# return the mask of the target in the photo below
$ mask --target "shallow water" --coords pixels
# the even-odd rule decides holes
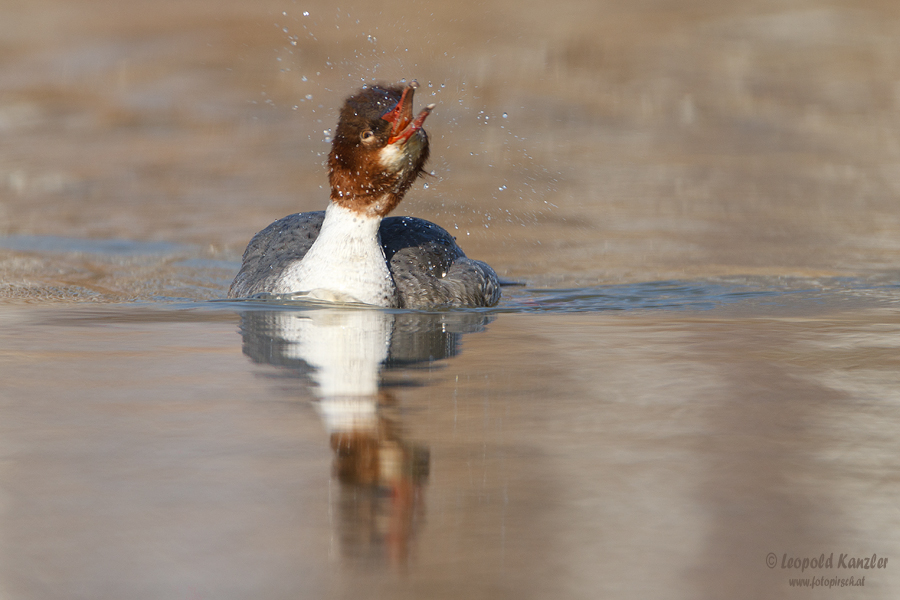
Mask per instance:
[[[895,2],[640,2],[484,3],[476,9],[450,2],[434,6],[185,0],[156,2],[5,2],[0,35],[0,598],[285,598],[289,597],[514,598],[794,598],[793,577],[865,578],[864,585],[813,591],[820,598],[893,598],[900,587],[900,442],[900,312],[900,127],[900,13]],[[400,212],[431,219],[453,231],[469,255],[487,261],[509,282],[500,306],[488,310],[413,312],[222,300],[249,236],[274,219],[299,210],[321,209],[327,199],[322,164],[338,101],[365,80],[418,78],[418,103],[438,103],[428,122],[435,171],[404,199]],[[846,559],[874,555],[889,562],[875,570],[846,567]],[[798,570],[781,565],[824,554],[833,564]]]
[[[0,580],[7,597],[282,597],[292,596],[511,597],[603,597],[790,597],[789,570],[766,568],[766,553],[810,558],[824,552],[893,556],[897,456],[899,295],[855,302],[852,310],[774,293],[721,303],[697,285],[666,293],[674,309],[640,309],[653,300],[634,290],[612,311],[455,311],[439,313],[266,306],[262,303],[150,304],[7,309],[3,311],[2,503]],[[889,597],[897,582],[892,569],[837,574],[866,576],[866,596]]]

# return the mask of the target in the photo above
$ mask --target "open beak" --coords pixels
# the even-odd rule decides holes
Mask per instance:
[[[417,131],[422,128],[424,121],[435,105],[429,103],[413,120],[413,101],[414,91],[419,85],[414,79],[403,91],[401,98],[396,106],[381,118],[392,124],[391,134],[387,144],[404,143]]]

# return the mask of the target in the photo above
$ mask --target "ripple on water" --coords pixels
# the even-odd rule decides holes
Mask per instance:
[[[804,278],[769,278],[761,277],[736,280],[661,281],[579,288],[549,289],[531,289],[524,287],[509,287],[504,290],[504,299],[497,310],[504,312],[557,312],[561,313],[609,311],[658,310],[710,310],[728,305],[745,304],[754,306],[785,307],[798,304],[828,306],[851,303],[866,304],[874,303],[900,303],[900,286],[893,277],[808,279]]]
[[[0,237],[0,248],[22,252],[95,254],[110,256],[126,256],[172,254],[183,250],[187,247],[181,245],[162,241],[139,241],[120,239],[92,239],[70,238],[55,236],[11,235]]]
[[[846,277],[824,278],[747,277],[724,280],[702,280],[688,281],[674,280],[575,288],[544,289],[513,285],[505,286],[500,305],[492,308],[456,310],[452,312],[519,313],[547,312],[554,313],[572,313],[614,311],[666,310],[703,311],[730,306],[765,312],[774,309],[820,310],[831,308],[850,308],[900,304],[900,278],[883,274],[878,276],[853,278]],[[271,296],[240,300],[224,299],[216,302],[239,303],[242,310],[312,310],[322,307],[321,303],[292,295],[288,297]],[[393,310],[392,312],[436,312]]]

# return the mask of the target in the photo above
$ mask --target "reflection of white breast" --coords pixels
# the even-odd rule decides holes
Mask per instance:
[[[313,370],[311,377],[317,385],[317,394],[320,399],[319,408],[328,431],[342,431],[374,428],[380,369],[388,355],[393,324],[393,315],[374,309],[329,309],[302,312],[280,312],[277,316],[278,335],[289,344],[284,350],[285,356],[304,360]]]

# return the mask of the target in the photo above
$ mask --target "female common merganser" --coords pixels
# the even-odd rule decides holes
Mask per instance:
[[[318,300],[362,303],[384,307],[420,309],[447,307],[485,307],[497,304],[501,294],[497,275],[487,264],[467,258],[448,231],[428,221],[410,217],[385,217],[396,207],[417,177],[421,176],[429,153],[428,137],[422,125],[435,105],[428,105],[413,119],[413,96],[418,84],[414,81],[405,86],[369,85],[347,99],[341,111],[328,160],[331,202],[325,211],[292,214],[273,223],[253,237],[244,253],[242,266],[227,294],[232,298],[271,294],[295,294]]]

